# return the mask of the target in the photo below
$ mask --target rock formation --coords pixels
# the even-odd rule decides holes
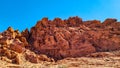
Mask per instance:
[[[37,63],[42,60],[43,61],[55,61],[53,60],[52,60],[46,56],[41,54],[42,55],[38,55],[26,48],[29,46],[29,45],[25,37],[24,38],[26,32],[23,33],[25,34],[22,34],[17,30],[13,30],[10,26],[7,30],[2,33],[0,33],[0,60],[7,61],[5,62],[16,64],[20,64],[26,60],[27,61],[29,61],[33,63]]]
[[[28,40],[30,46],[33,51],[38,54],[45,54],[50,57],[54,58],[55,60],[62,59],[68,57],[79,57],[87,55],[92,53],[99,52],[111,51],[120,49],[120,23],[115,19],[106,19],[103,23],[97,20],[87,21],[82,21],[82,19],[78,17],[71,17],[67,20],[61,20],[60,18],[56,18],[52,21],[47,18],[43,18],[42,20],[37,22],[37,24],[33,27],[31,28],[30,32],[28,31],[25,33],[23,33],[24,35]],[[28,34],[29,32],[29,38],[28,35],[26,37],[25,35]]]
[[[27,29],[20,33],[18,30],[14,30],[10,27],[5,31],[1,33],[0,34],[0,58],[9,62],[14,63],[20,64],[20,58],[19,54],[21,54],[26,58],[23,58],[27,61],[34,63],[38,63],[40,60],[45,61],[54,61],[54,60],[50,58],[54,58],[56,60],[65,59],[63,58],[71,57],[75,58],[76,57],[80,57],[89,55],[93,55],[92,53],[102,52],[106,52],[110,51],[119,50],[120,48],[120,23],[115,19],[106,19],[103,23],[97,20],[87,21],[83,21],[81,18],[77,17],[70,17],[69,19],[65,20],[59,19],[61,18],[56,18],[53,20],[48,20],[48,18],[43,18],[42,20],[38,21],[36,25],[30,29],[30,31]],[[101,53],[102,56],[105,53]]]

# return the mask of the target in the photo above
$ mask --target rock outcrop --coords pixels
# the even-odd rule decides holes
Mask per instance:
[[[15,30],[11,27],[10,27],[5,31],[1,33],[0,34],[0,67],[3,68],[50,68],[54,68],[58,67],[59,68],[63,67],[67,68],[72,67],[77,67],[81,68],[82,67],[86,68],[86,66],[93,68],[94,68],[95,65],[95,68],[99,66],[100,68],[103,67],[110,67],[119,68],[120,66],[120,22],[117,22],[117,19],[113,19],[111,18],[107,19],[103,22],[98,21],[100,20],[83,21],[81,18],[77,17],[70,17],[69,19],[63,20],[59,18],[55,18],[54,20],[50,20],[47,18],[43,18],[42,20],[38,21],[36,25],[30,29],[30,31],[27,29],[21,32],[21,33],[17,30]],[[82,57],[80,58],[77,57]],[[62,63],[62,67],[61,65]]]
[[[22,34],[17,30],[15,30],[10,27],[7,29],[7,30],[2,33],[0,33],[0,60],[7,61],[5,62],[16,64],[20,64],[26,60],[27,61],[34,63],[38,63],[40,61],[55,61],[53,60],[52,59],[47,57],[48,56],[42,55],[38,55],[26,48],[30,47],[29,46],[29,45],[26,39],[28,38],[23,36],[27,36],[25,33],[27,32],[27,30],[23,33],[25,34]]]
[[[28,40],[30,46],[33,51],[38,54],[45,54],[50,57],[54,58],[55,60],[62,59],[68,57],[79,57],[87,55],[92,53],[99,52],[111,51],[120,49],[120,23],[115,19],[106,19],[102,24],[101,22],[97,20],[89,21],[82,21],[82,19],[78,17],[71,17],[67,20],[61,20],[60,18],[56,18],[52,21],[47,18],[43,18],[42,20],[37,22],[37,24],[33,27],[31,28],[30,32],[27,31],[24,35]],[[29,37],[25,35],[29,33]]]
[[[15,30],[10,27],[5,31],[1,33],[0,34],[0,55],[1,59],[6,60],[10,62],[17,63],[22,63],[18,60],[20,60],[18,54],[23,54],[24,58],[25,56],[26,61],[29,61],[33,63],[37,63],[41,60],[46,61],[54,61],[54,60],[50,58],[54,58],[56,60],[65,59],[63,58],[72,57],[79,57],[88,55],[93,53],[102,52],[106,52],[110,51],[119,50],[120,48],[120,23],[115,19],[106,19],[102,24],[101,22],[97,20],[87,21],[83,21],[81,18],[77,17],[70,17],[69,19],[65,20],[63,20],[59,18],[55,18],[54,20],[50,20],[47,18],[43,18],[42,20],[38,21],[36,25],[33,27],[32,27],[30,31],[27,29],[20,33],[18,30]]]

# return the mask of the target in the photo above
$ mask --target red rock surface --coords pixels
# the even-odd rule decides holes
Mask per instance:
[[[106,52],[110,51],[119,50],[120,48],[120,22],[116,22],[118,21],[115,19],[106,19],[103,23],[97,20],[87,21],[83,21],[81,18],[77,17],[70,17],[69,19],[65,20],[59,19],[61,18],[56,18],[53,20],[48,20],[48,18],[43,18],[42,20],[38,21],[36,25],[33,27],[32,27],[30,31],[27,29],[20,33],[18,30],[14,30],[10,27],[5,31],[2,33],[0,33],[0,57],[6,57],[11,60],[15,63],[20,63],[18,58],[17,57],[17,53],[21,54],[21,53],[25,54],[25,58],[29,61],[35,63],[39,62],[39,60],[52,61],[54,60],[50,59],[53,58],[56,60],[57,60],[69,57],[79,57],[89,55],[93,53],[102,52]],[[27,52],[27,50],[30,50],[30,52]],[[45,54],[46,55],[41,55],[41,54]],[[49,56],[50,58],[48,58]]]
[[[44,55],[38,55],[26,48],[30,47],[29,46],[29,45],[26,39],[28,38],[26,37],[27,38],[23,37],[26,36],[30,35],[26,33],[27,31],[26,29],[24,33],[23,31],[24,34],[21,35],[20,31],[19,33],[18,30],[13,30],[10,26],[7,30],[2,33],[0,33],[0,60],[7,61],[5,62],[16,64],[20,64],[24,61],[26,60],[33,63],[38,63],[40,60],[45,61],[55,61],[53,60],[52,60],[46,56]],[[23,57],[25,59],[20,59]]]
[[[98,52],[111,51],[120,49],[120,23],[115,19],[106,19],[103,23],[97,20],[89,21],[82,21],[82,19],[78,17],[70,17],[70,18],[66,20],[62,20],[59,18],[55,18],[53,21],[47,19],[49,18],[43,18],[40,22],[39,20],[35,26],[31,28],[30,32],[27,30],[21,34],[24,35],[27,39],[28,40],[31,50],[32,50],[38,54],[45,54],[48,56],[53,58],[57,60],[58,59],[62,59],[68,57],[79,57],[87,55],[93,53]]]
[[[58,67],[58,68],[62,66],[62,67],[69,68],[71,67],[86,68],[86,66],[93,68],[95,68],[99,66],[101,68],[106,67],[110,67],[119,68],[120,66],[120,22],[117,22],[117,19],[107,19],[103,22],[97,21],[99,20],[83,21],[81,18],[77,17],[70,17],[69,19],[63,20],[59,18],[55,18],[54,20],[49,20],[48,18],[44,18],[40,21],[38,21],[36,25],[30,29],[30,31],[27,29],[20,33],[18,30],[15,30],[10,27],[5,31],[1,33],[0,34],[0,67],[5,68],[34,68],[32,67],[39,68],[54,68]],[[56,62],[53,60],[57,60]],[[58,60],[61,59],[63,60]]]

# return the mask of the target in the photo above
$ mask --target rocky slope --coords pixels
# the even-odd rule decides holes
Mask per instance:
[[[62,66],[63,68],[76,67],[81,67],[83,66],[87,68],[90,66],[95,67],[99,66],[106,67],[106,66],[110,67],[110,65],[113,67],[120,67],[119,65],[120,61],[120,51],[119,53],[120,47],[120,22],[117,22],[117,19],[107,19],[103,22],[97,21],[99,20],[83,21],[81,18],[77,17],[70,17],[69,19],[65,20],[61,20],[60,18],[56,18],[53,20],[48,20],[48,18],[43,18],[42,20],[38,21],[36,25],[30,29],[30,31],[27,29],[20,33],[18,30],[14,30],[10,27],[5,31],[1,33],[0,34],[0,64],[1,62],[0,66],[3,68],[15,68],[13,67],[22,68],[30,68],[35,67],[35,68],[39,67],[44,68],[52,67],[54,68],[58,68]],[[109,61],[110,59],[110,62],[107,62]],[[108,61],[107,60],[105,59],[108,59]],[[115,64],[112,63],[117,63]],[[69,65],[74,65],[72,66]]]
[[[27,34],[27,37],[30,44],[30,48],[31,46],[35,52],[39,54],[45,54],[57,60],[58,59],[62,59],[68,57],[79,57],[84,56],[91,53],[100,52],[111,51],[120,49],[120,23],[115,19],[106,19],[102,24],[101,22],[96,20],[90,21],[82,21],[82,19],[77,17],[71,17],[67,20],[61,20],[60,18],[56,18],[52,21],[47,19],[48,18],[43,18],[42,20],[37,22],[37,24],[33,27],[31,28],[30,32],[28,32],[25,34],[29,33],[29,38]]]

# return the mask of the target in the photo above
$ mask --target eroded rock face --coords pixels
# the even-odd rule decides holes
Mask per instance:
[[[0,55],[1,59],[6,60],[9,62],[20,64],[21,63],[18,54],[23,54],[26,60],[31,62],[34,63],[38,63],[42,60],[43,61],[54,61],[54,60],[50,58],[55,58],[53,59],[57,60],[69,57],[79,57],[88,55],[93,53],[100,52],[104,52],[118,50],[120,49],[120,23],[115,19],[106,19],[102,24],[101,22],[97,20],[87,21],[82,21],[82,19],[78,17],[70,17],[69,19],[65,20],[63,20],[59,18],[55,18],[54,20],[50,20],[47,18],[43,18],[42,20],[38,21],[36,25],[33,27],[32,27],[30,31],[27,29],[24,31],[20,33],[18,30],[14,30],[10,27],[5,31],[2,33],[0,33]]]
[[[19,33],[18,30],[15,30],[10,27],[7,29],[7,30],[2,33],[0,33],[0,60],[1,60],[5,61],[9,63],[20,64],[24,61],[26,60],[33,63],[37,63],[41,60],[44,61],[42,60],[47,61],[51,61],[51,59],[44,55],[38,55],[26,48],[26,47],[30,46],[29,45],[26,39],[28,38],[29,34],[27,30],[25,30],[21,35],[20,31]],[[20,58],[24,57],[23,58],[23,59]]]
[[[18,54],[16,53],[21,53],[25,52],[25,47],[24,42],[28,43],[26,42],[28,41],[21,42],[23,41],[20,41],[21,36],[22,38],[21,33],[18,32],[18,30],[15,30],[10,27],[7,29],[7,30],[0,34],[1,38],[0,36],[0,54],[1,60],[7,60],[8,62],[8,59],[10,63],[14,63],[19,64],[20,63],[18,58]]]
[[[118,23],[116,19],[106,19],[103,24],[101,22],[97,20],[89,21],[82,21],[82,19],[78,17],[71,17],[67,20],[62,20],[59,18],[54,19],[53,21],[49,20],[47,19],[49,18],[43,18],[40,22],[39,20],[35,26],[31,28],[29,38],[28,40],[31,46],[36,53],[41,54],[45,54],[50,57],[52,57],[57,60],[58,59],[62,59],[68,57],[77,57],[84,56],[88,54],[95,53],[93,52],[111,51],[115,50],[120,49],[120,36],[119,32],[120,27],[117,25],[120,25],[120,23]],[[116,26],[118,27],[113,27]],[[115,40],[116,39],[118,40]]]

